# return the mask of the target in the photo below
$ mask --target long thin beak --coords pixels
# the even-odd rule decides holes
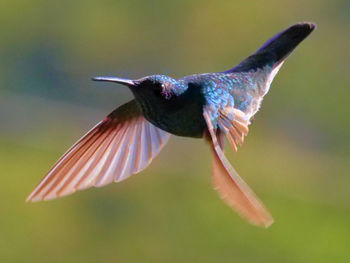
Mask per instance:
[[[135,84],[135,82],[133,80],[120,78],[114,77],[106,77],[98,76],[100,77],[95,77],[91,79],[94,81],[101,81],[112,82],[121,84],[129,86],[134,86]]]

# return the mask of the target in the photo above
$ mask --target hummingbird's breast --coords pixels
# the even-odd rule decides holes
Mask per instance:
[[[203,102],[204,100],[199,88],[195,87],[187,89],[184,93],[178,96],[174,96],[167,100],[153,97],[149,97],[137,100],[146,119],[157,127],[172,134],[187,137],[201,138],[206,128],[205,121],[203,117]]]

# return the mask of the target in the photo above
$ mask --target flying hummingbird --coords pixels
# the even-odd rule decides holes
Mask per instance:
[[[153,75],[134,80],[111,77],[97,77],[92,80],[118,83],[129,87],[135,98],[116,109],[94,127],[64,154],[51,169],[29,196],[26,201],[48,200],[67,195],[93,186],[100,187],[113,182],[119,182],[146,168],[167,142],[171,134],[188,137],[203,138],[209,143],[213,156],[213,183],[220,196],[241,216],[255,225],[268,227],[273,221],[272,217],[259,199],[233,168],[223,153],[225,136],[233,149],[237,152],[237,146],[242,145],[244,138],[248,133],[248,127],[252,118],[259,109],[262,99],[267,92],[274,77],[287,57],[301,41],[305,39],[315,28],[315,23],[303,22],[291,26],[274,36],[255,52],[233,68],[223,72],[190,75],[177,79],[163,75]]]

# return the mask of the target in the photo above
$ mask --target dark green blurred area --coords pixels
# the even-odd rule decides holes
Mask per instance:
[[[270,262],[350,262],[350,109],[348,101],[350,93],[349,67],[350,63],[350,1],[207,1],[17,1],[0,2],[0,174],[2,182],[0,193],[0,262]],[[278,74],[252,126],[244,145],[237,154],[228,154],[232,163],[270,209],[276,221],[268,230],[253,227],[244,222],[218,198],[211,184],[210,152],[202,141],[175,137],[148,169],[124,182],[82,192],[54,201],[31,204],[23,203],[26,196],[61,154],[93,125],[116,107],[131,98],[130,92],[122,87],[91,82],[89,78],[98,74],[134,78],[156,73],[168,74],[177,77],[194,73],[222,71],[231,67],[258,48],[269,37],[293,23],[306,20],[316,22],[319,27],[289,58]]]

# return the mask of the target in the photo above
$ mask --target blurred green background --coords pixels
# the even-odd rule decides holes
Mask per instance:
[[[349,105],[350,85],[349,67],[350,63],[350,4],[348,0],[272,1],[132,1],[46,1],[2,0],[0,4],[0,177],[0,262],[286,262],[350,262],[350,109]],[[82,192],[55,201],[27,204],[25,198],[59,156],[93,125],[132,96],[127,89],[117,86],[90,82],[90,76],[111,75],[134,78],[156,73],[168,74],[175,77],[196,73],[221,71],[231,67],[255,50],[269,37],[293,23],[306,20],[317,22],[318,28],[289,58],[278,74],[255,119],[244,145],[237,154],[227,154],[235,167],[266,204],[277,221],[268,229],[256,228],[245,223],[219,199],[211,184],[210,152],[202,140],[174,137],[148,169],[124,182]]]

